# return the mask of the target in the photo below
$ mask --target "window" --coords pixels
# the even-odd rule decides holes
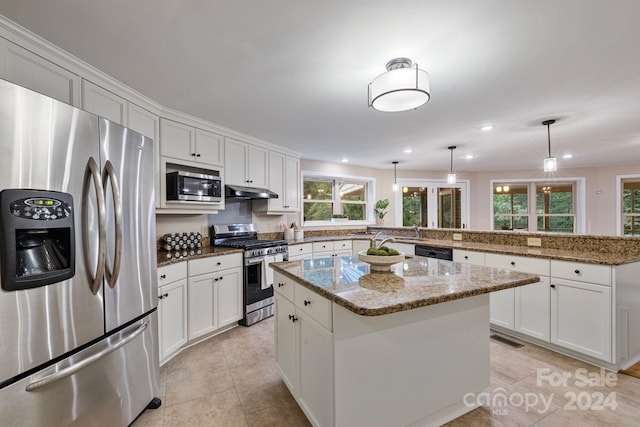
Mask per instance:
[[[495,184],[493,191],[493,207],[494,215],[493,230],[528,230],[528,187],[526,184],[522,185],[513,185]]]
[[[627,181],[625,180],[621,182],[623,186],[622,193],[622,210],[623,236],[640,236],[640,181]]]
[[[349,222],[353,221],[366,222],[368,218],[372,218],[373,207],[371,203],[373,196],[373,178],[367,178],[328,176],[303,172],[303,220],[306,224],[313,223],[320,224],[330,222]]]
[[[576,214],[577,199],[584,200],[583,193],[583,179],[576,179],[576,181],[546,181],[520,182],[516,180],[508,182],[502,181],[492,183],[493,230],[510,230],[537,231],[557,233],[574,233],[583,231]]]
[[[467,185],[466,181],[451,185],[440,181],[430,180],[400,180],[401,189],[396,196],[396,202],[402,211],[396,210],[396,222],[398,226],[410,226],[417,225],[421,227],[438,228],[465,228],[468,221],[468,211],[466,207],[468,203],[466,191]]]

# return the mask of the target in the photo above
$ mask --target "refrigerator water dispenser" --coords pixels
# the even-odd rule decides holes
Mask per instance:
[[[40,287],[65,280],[74,276],[75,272],[74,228],[73,215],[73,200],[70,194],[59,192],[21,189],[7,189],[0,192],[0,237],[2,241],[2,251],[0,255],[1,278],[2,290],[11,291]]]

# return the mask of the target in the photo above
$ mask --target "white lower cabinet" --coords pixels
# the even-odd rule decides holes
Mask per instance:
[[[158,332],[159,354],[160,363],[162,364],[179,351],[182,346],[187,342],[187,266],[185,261],[158,268],[158,324],[159,328]]]
[[[158,309],[160,360],[161,364],[178,351],[187,341],[187,281],[183,279],[158,289],[159,298]]]
[[[551,285],[551,342],[569,349],[603,360],[611,362],[612,348],[612,313],[611,290],[609,286],[552,278]]]
[[[288,388],[314,426],[332,426],[334,418],[333,398],[334,394],[333,383],[333,332],[325,326],[331,325],[332,309],[329,301],[293,282],[276,272],[274,276],[275,283],[282,283],[283,287],[275,287],[275,333],[276,363]],[[289,290],[293,289],[293,295]]]
[[[290,244],[288,253],[289,261],[309,259],[313,258],[313,247],[312,243],[303,243],[299,244]]]
[[[519,332],[548,342],[550,333],[550,303],[548,285],[549,287],[550,264],[549,260],[516,256],[487,253],[485,257],[485,266],[499,268],[539,275],[541,282],[515,288],[490,293],[490,323],[502,328]]]
[[[313,250],[313,258],[319,258],[337,256],[352,256],[353,246],[352,240],[339,240],[337,241],[327,241],[315,242],[312,244]]]
[[[546,276],[540,276],[540,282],[515,288],[514,293],[514,330],[523,334],[548,342],[550,341],[550,279]]]
[[[233,268],[212,273],[189,277],[188,284],[189,303],[188,324],[188,336],[190,340],[194,339],[241,319],[242,315],[242,268]]]
[[[300,360],[299,402],[305,413],[309,415],[314,425],[321,426],[333,426],[333,376],[328,374],[333,372],[333,338],[332,333],[318,323],[305,313],[300,313],[299,318],[300,344],[299,342]]]

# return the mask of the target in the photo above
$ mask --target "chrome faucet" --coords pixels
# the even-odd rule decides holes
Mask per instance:
[[[416,239],[420,239],[419,226],[417,224],[413,224],[413,228],[416,232]]]
[[[388,237],[384,239],[378,244],[375,246],[378,248],[382,247],[386,242],[394,242],[396,241],[394,237]]]

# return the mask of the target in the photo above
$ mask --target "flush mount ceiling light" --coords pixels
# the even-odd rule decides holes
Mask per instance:
[[[379,111],[390,112],[395,112],[404,111],[417,108],[428,102],[430,98],[430,79],[429,75],[426,71],[419,69],[417,64],[413,64],[411,60],[407,58],[396,58],[389,61],[385,66],[388,71],[375,78],[368,86],[368,105]]]
[[[543,168],[544,166],[544,172],[553,172],[557,171],[557,159],[551,156],[550,132],[550,125],[555,123],[557,120],[549,119],[551,120],[546,120],[542,122],[542,126],[543,125],[547,126],[548,134],[548,157],[544,159]]]
[[[447,184],[456,184],[456,175],[453,171],[453,150],[456,149],[456,146],[449,146],[448,149],[450,150],[451,154],[450,168],[450,172],[447,177]]]
[[[395,192],[397,192],[399,188],[398,184],[397,183],[397,167],[398,161],[393,161],[392,163],[394,166],[394,185],[393,183],[392,190]]]

